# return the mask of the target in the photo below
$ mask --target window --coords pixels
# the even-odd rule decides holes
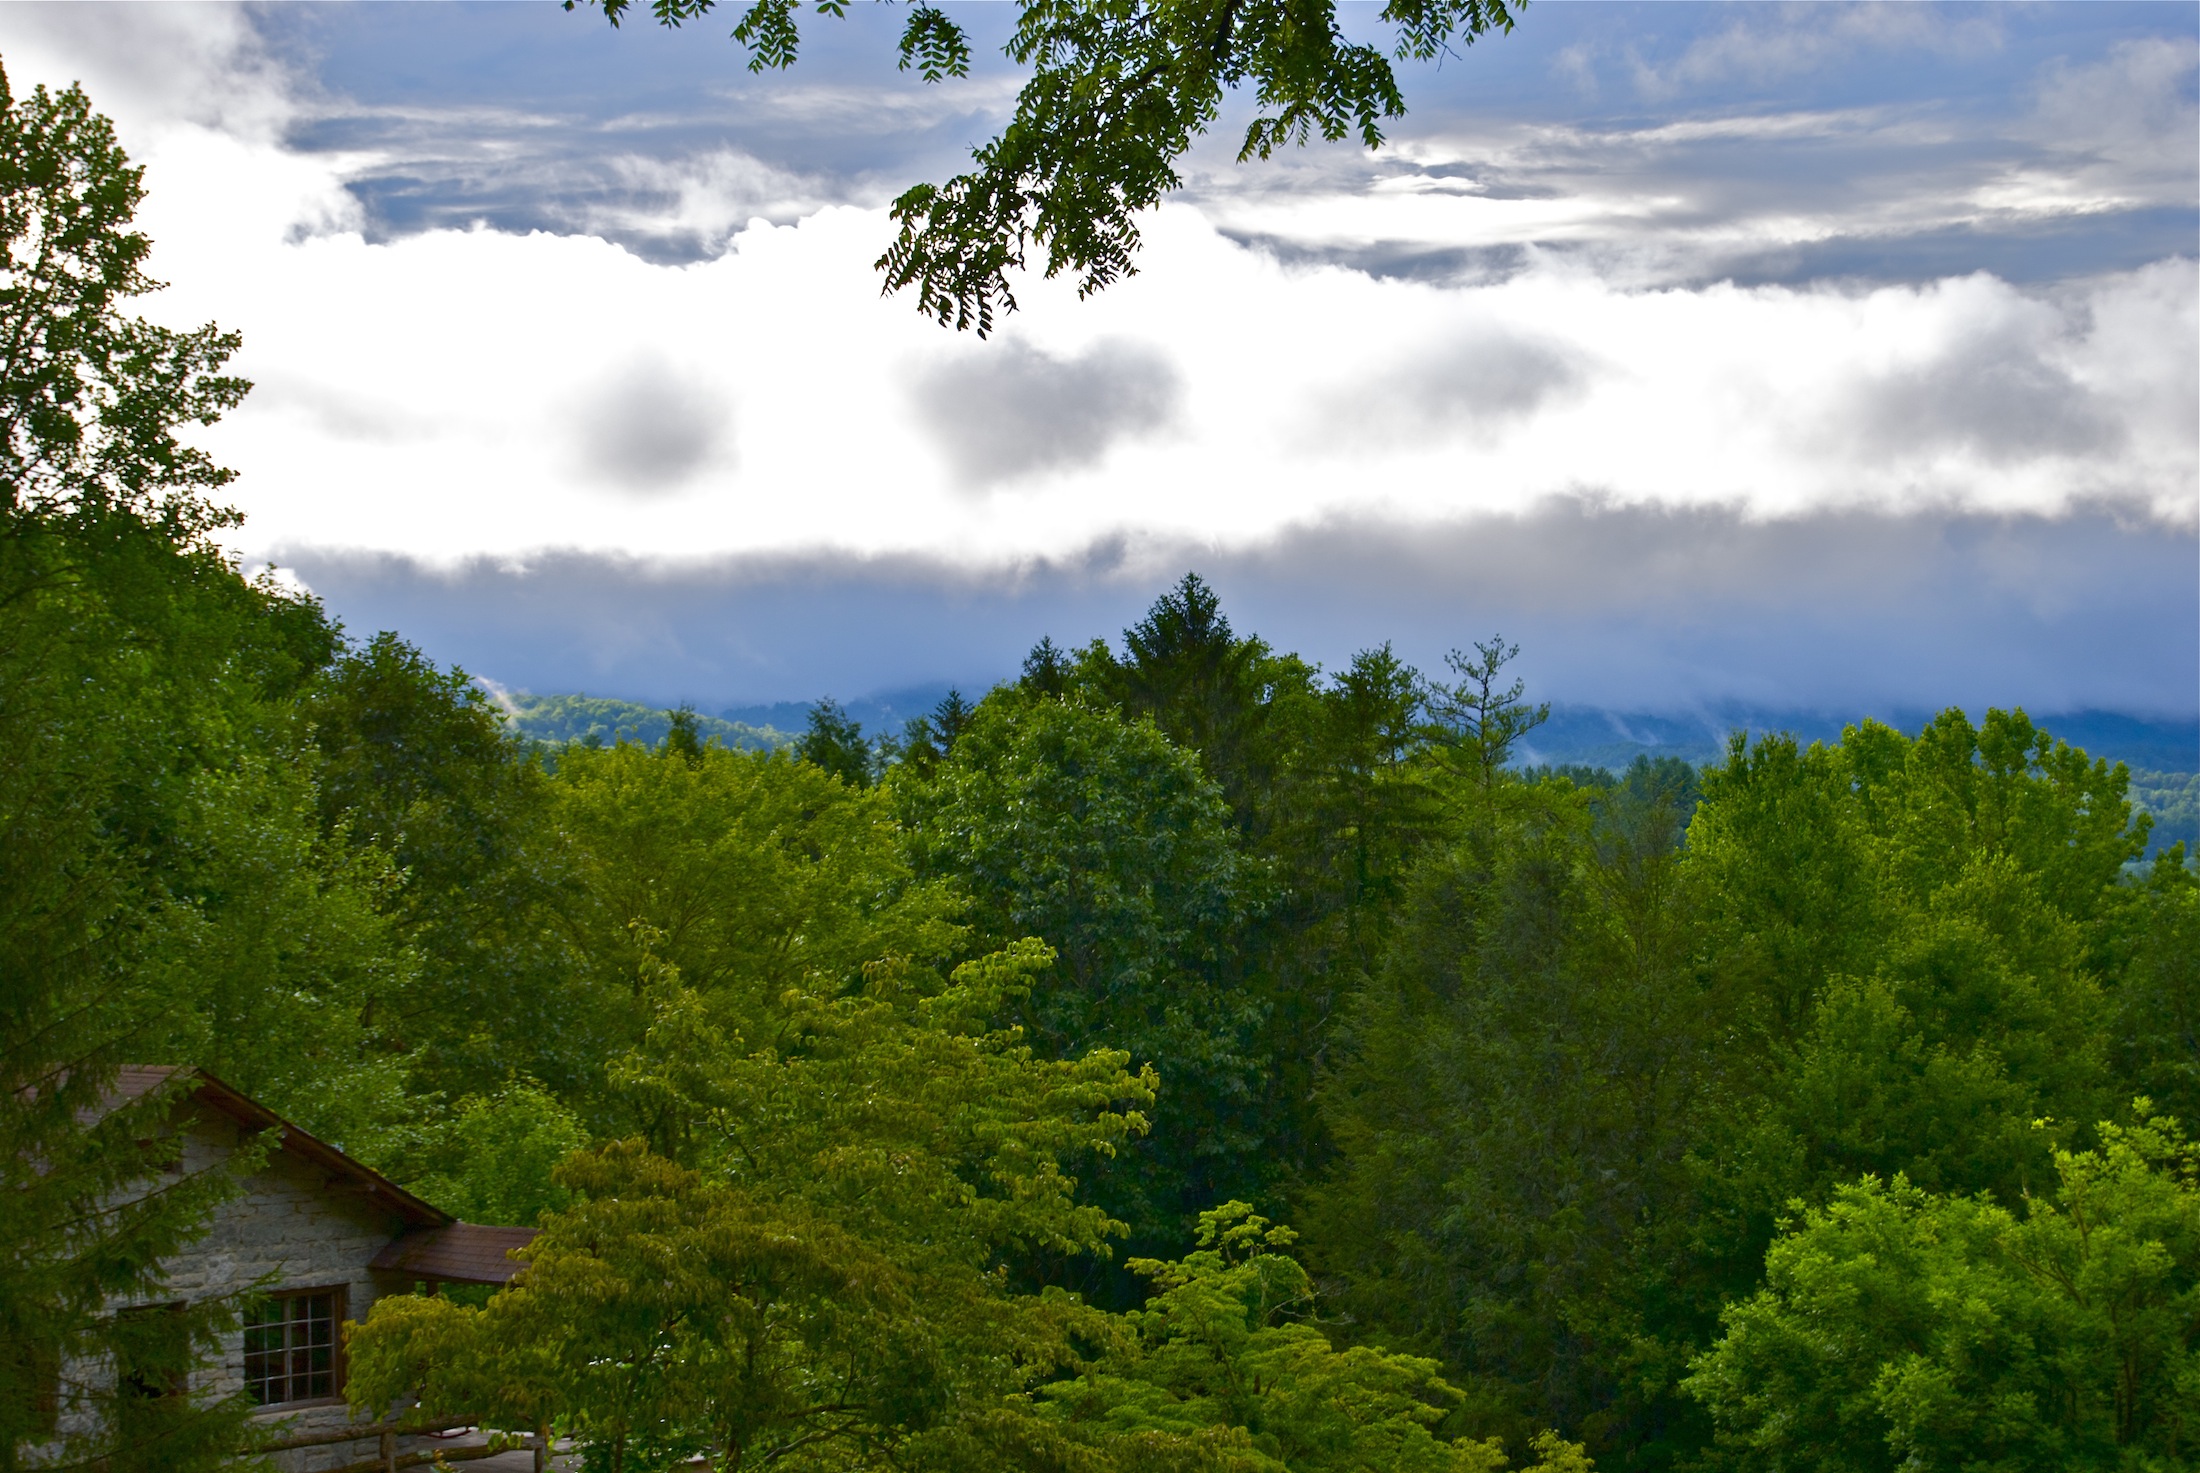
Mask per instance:
[[[125,1404],[158,1402],[183,1395],[187,1388],[192,1351],[182,1303],[127,1308],[117,1315],[115,1333],[117,1393]]]
[[[339,1394],[342,1384],[336,1332],[344,1314],[345,1290],[336,1288],[287,1292],[269,1296],[248,1310],[244,1333],[244,1365],[247,1394],[258,1404],[268,1405],[328,1398]]]

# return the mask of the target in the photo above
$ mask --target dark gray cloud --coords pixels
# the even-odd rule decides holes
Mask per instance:
[[[1116,443],[1161,429],[1175,417],[1181,396],[1181,379],[1168,360],[1147,346],[1104,340],[1075,355],[1058,358],[1015,338],[980,345],[929,370],[912,385],[912,398],[924,425],[963,485],[976,490],[1050,471],[1083,468],[1099,463]]]
[[[396,627],[436,656],[513,686],[724,706],[898,689],[941,680],[976,688],[1008,675],[1039,636],[1074,642],[1122,630],[1181,572],[1195,568],[1216,584],[1236,625],[1333,667],[1385,639],[1422,668],[1439,669],[1445,650],[1498,630],[1523,643],[1522,669],[1541,695],[1645,712],[1741,705],[1846,712],[2021,704],[2039,713],[2086,708],[2190,716],[2200,699],[2200,589],[2194,536],[2106,506],[2063,517],[1837,512],[1761,522],[1727,509],[1653,510],[1569,498],[1527,515],[1418,526],[1350,519],[1297,529],[1263,546],[1232,553],[1150,542],[1102,544],[1084,555],[974,574],[924,557],[751,557],[678,565],[578,552],[544,555],[521,567],[481,559],[444,573],[395,556],[295,550],[284,557],[356,631]]]
[[[1836,414],[1849,444],[1870,459],[1888,462],[1941,451],[1968,451],[1997,466],[2045,456],[2079,456],[2119,449],[2125,433],[2117,418],[2066,372],[2045,358],[2039,347],[2013,332],[2001,331],[1967,340],[1933,362],[1889,373],[1859,387]]]
[[[1466,327],[1406,358],[1399,367],[1342,395],[1323,419],[1324,439],[1340,449],[1402,441],[1461,440],[1488,445],[1552,402],[1572,397],[1586,386],[1589,374],[1580,354],[1566,345],[1519,334],[1491,325]]]
[[[658,359],[645,357],[608,376],[586,400],[572,407],[572,426],[580,462],[590,477],[617,489],[644,495],[677,490],[710,459],[723,457],[732,433],[732,405]]]
[[[1541,263],[1686,289],[1727,281],[1738,286],[1805,285],[1817,282],[1907,283],[1984,272],[2023,286],[2133,270],[2190,252],[2200,228],[2200,210],[2185,206],[2118,211],[2114,230],[2087,216],[2013,222],[1936,224],[1901,232],[1833,228],[1822,238],[1768,244],[1701,240],[1659,250],[1655,239],[1581,242],[1555,238],[1495,245],[1453,246],[1421,240],[1318,241],[1234,228],[1220,232],[1233,242],[1290,266],[1339,266],[1385,280],[1410,280],[1457,288],[1504,283]]]

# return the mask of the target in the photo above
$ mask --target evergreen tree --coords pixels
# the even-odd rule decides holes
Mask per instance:
[[[858,788],[869,786],[874,776],[873,750],[859,723],[834,699],[828,696],[811,707],[806,730],[793,746],[794,755]]]
[[[702,760],[703,746],[694,709],[691,704],[684,704],[669,713],[669,725],[660,751],[666,756],[693,764]]]
[[[1485,794],[1495,789],[1498,774],[1509,764],[1518,741],[1549,719],[1549,703],[1530,705],[1524,701],[1525,681],[1519,678],[1500,688],[1504,668],[1519,655],[1519,647],[1495,635],[1488,641],[1476,641],[1472,658],[1455,649],[1447,654],[1447,664],[1460,679],[1453,685],[1435,685],[1429,703],[1438,742],[1456,752],[1456,761],[1473,774]]]

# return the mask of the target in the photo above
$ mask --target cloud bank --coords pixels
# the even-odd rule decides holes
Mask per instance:
[[[567,551],[438,567],[394,555],[294,548],[284,559],[361,633],[387,626],[406,631],[437,656],[514,687],[586,689],[659,702],[764,703],[953,681],[975,689],[1012,674],[1032,642],[1114,636],[1185,570],[1215,583],[1236,626],[1335,667],[1386,639],[1422,668],[1439,669],[1445,651],[1498,630],[1524,644],[1522,667],[1541,695],[1581,703],[1670,712],[1722,701],[1851,711],[2021,704],[2039,712],[2098,707],[2182,717],[2200,712],[2200,592],[2192,575],[2200,543],[2113,506],[2062,516],[1832,511],[1765,521],[1730,507],[1659,509],[1564,497],[1519,514],[1409,527],[1371,519],[1328,519],[1234,550],[1163,538],[1126,538],[983,572],[937,556],[816,553],[667,560]]]

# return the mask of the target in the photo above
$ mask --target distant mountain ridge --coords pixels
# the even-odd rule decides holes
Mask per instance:
[[[1871,716],[1913,736],[1936,714],[1916,708],[1836,715],[1815,711],[1726,707],[1685,715],[1622,712],[1598,707],[1553,703],[1550,720],[1524,740],[1524,760],[1531,763],[1578,764],[1621,768],[1638,755],[1681,757],[1698,765],[1722,760],[1730,733],[1739,730],[1754,734],[1786,732],[1805,742],[1838,742],[1844,728]],[[2134,770],[2165,773],[2200,773],[2200,721],[2147,719],[2109,711],[2087,710],[2032,716],[2036,725],[2096,758],[2123,762]]]
[[[1791,733],[1802,741],[1837,742],[1844,727],[1865,718],[1796,710],[1755,710],[1737,707],[1679,715],[1554,703],[1550,720],[1522,743],[1520,759],[1525,765],[1577,765],[1622,770],[1638,756],[1677,757],[1697,765],[1720,761],[1732,731]],[[2125,763],[2132,771],[2131,800],[2155,818],[2151,849],[2181,840],[2200,850],[2200,721],[2157,720],[2104,711],[2078,711],[2034,717],[2039,726],[2095,757]],[[553,747],[588,741],[659,743],[669,728],[670,710],[642,703],[588,695],[496,692],[510,724],[519,734]],[[697,713],[701,737],[738,750],[768,750],[789,744],[806,727],[812,702],[780,702],[723,708],[717,715]],[[932,682],[844,701],[844,708],[872,737],[899,733],[904,721],[932,710],[951,686]],[[1928,711],[1895,709],[1877,715],[1888,724],[1913,735],[1932,717]]]
[[[907,720],[931,712],[955,687],[942,681],[878,692],[840,701],[845,711],[860,724],[869,736],[898,735]],[[718,714],[727,721],[756,728],[798,733],[806,728],[813,702],[788,701],[722,708]],[[974,702],[991,687],[980,685],[962,688],[962,693]]]

